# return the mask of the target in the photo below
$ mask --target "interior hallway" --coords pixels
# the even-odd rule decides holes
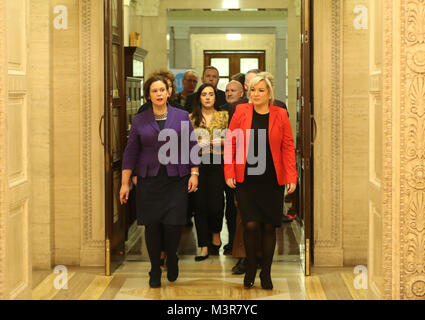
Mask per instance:
[[[278,300],[326,300],[330,299],[347,300],[361,300],[367,299],[367,290],[355,290],[353,283],[355,275],[352,268],[312,268],[312,276],[305,278],[300,262],[296,222],[282,224],[281,228],[277,230],[277,243],[274,261],[272,268],[272,274],[274,289],[270,291],[261,289],[258,272],[254,289],[243,289],[243,275],[232,275],[231,269],[237,260],[231,256],[223,255],[223,248],[220,256],[212,256],[203,262],[195,262],[193,256],[197,253],[195,227],[186,227],[183,234],[179,253],[180,261],[179,265],[180,271],[178,280],[173,283],[167,282],[165,269],[162,275],[162,287],[155,289],[150,288],[148,282],[148,271],[151,264],[147,261],[125,261],[117,271],[110,277],[104,276],[104,267],[68,267],[68,290],[56,290],[53,284],[59,274],[48,271],[33,271],[33,300],[192,300],[250,300],[255,299]],[[223,244],[227,241],[226,228],[224,225],[222,236]]]

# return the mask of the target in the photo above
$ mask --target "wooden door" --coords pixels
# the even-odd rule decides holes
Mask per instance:
[[[300,83],[299,114],[300,135],[297,150],[300,160],[298,164],[298,173],[299,213],[304,232],[304,256],[302,260],[305,268],[305,275],[310,275],[310,268],[313,262],[313,184],[313,128],[314,124],[313,111],[313,73],[312,69],[313,49],[313,26],[312,24],[313,0],[302,0],[301,36],[301,79]]]
[[[30,233],[31,211],[32,205],[31,186],[30,127],[29,121],[30,111],[30,91],[28,87],[30,71],[28,50],[29,32],[29,2],[24,0],[17,0],[13,1],[0,1],[0,135],[0,276],[0,299],[31,299],[31,249],[29,237]]]
[[[122,156],[126,142],[126,112],[124,78],[123,39],[123,7],[122,0],[104,0],[105,20],[105,28],[104,32],[105,38],[105,109],[104,117],[105,125],[105,140],[104,144],[105,148],[105,217],[106,239],[106,275],[109,275],[121,264],[125,257],[125,239],[126,227],[123,207],[120,205],[119,194],[121,183],[121,178]]]
[[[204,51],[204,66],[215,66],[219,71],[220,80],[219,81],[218,88],[224,91],[227,84],[231,79],[232,76],[238,73],[245,73],[251,69],[256,69],[265,70],[265,51]]]

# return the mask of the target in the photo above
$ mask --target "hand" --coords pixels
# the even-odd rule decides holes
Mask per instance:
[[[200,148],[204,148],[210,145],[210,141],[208,140],[202,140],[198,142],[198,144]]]
[[[120,201],[121,205],[127,203],[129,195],[130,189],[128,184],[122,184],[120,191]]]
[[[236,180],[233,178],[229,178],[231,179],[227,179],[226,182],[226,183],[230,188],[235,189],[236,187]]]
[[[296,189],[296,184],[294,183],[290,183],[286,185],[287,190],[288,194],[292,194]]]
[[[198,176],[192,174],[188,182],[188,193],[190,193],[196,191],[198,186]]]
[[[132,179],[133,184],[136,186],[137,186],[137,176],[133,176]]]
[[[220,138],[215,138],[217,139],[213,139],[211,142],[212,145],[217,146],[221,146],[223,144],[223,140]]]

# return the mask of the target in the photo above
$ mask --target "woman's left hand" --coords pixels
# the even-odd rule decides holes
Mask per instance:
[[[190,193],[196,191],[198,187],[198,176],[193,174],[192,174],[188,182],[188,193]]]
[[[286,185],[287,190],[288,194],[292,194],[296,189],[296,184],[294,183],[290,183]]]

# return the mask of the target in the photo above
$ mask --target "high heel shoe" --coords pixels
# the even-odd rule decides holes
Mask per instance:
[[[204,256],[203,255],[195,256],[195,261],[201,261],[206,260],[209,256],[209,254],[208,254]]]
[[[247,270],[244,277],[244,287],[248,289],[252,288],[254,286],[256,273],[256,269],[252,270]]]
[[[158,271],[150,271],[149,274],[150,278],[149,280],[149,284],[151,288],[156,288],[161,287],[161,277],[162,271],[161,269]]]
[[[171,263],[169,257],[166,261],[167,269],[167,279],[171,282],[173,282],[177,280],[179,274],[178,261],[179,260],[176,256],[175,261],[175,263]]]
[[[273,286],[270,273],[266,273],[262,271],[260,273],[261,287],[266,290],[272,290],[273,288]]]

